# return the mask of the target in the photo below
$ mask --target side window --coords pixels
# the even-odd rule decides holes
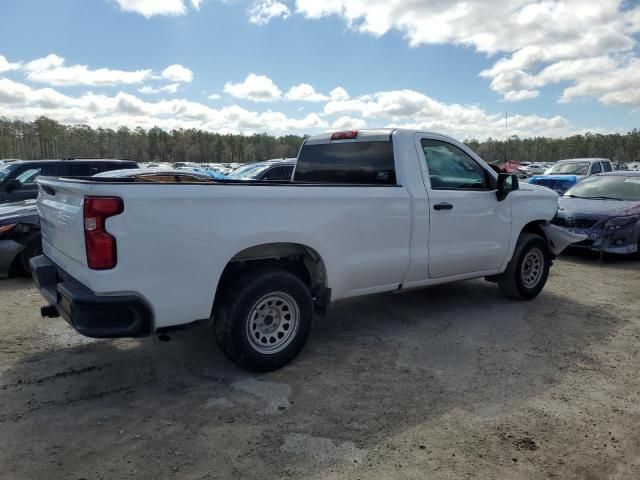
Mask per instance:
[[[16,178],[21,184],[26,185],[30,185],[35,183],[35,179],[41,174],[41,168],[33,168],[24,170],[17,175]]]
[[[286,177],[287,180],[291,180],[293,173],[294,167],[292,166],[287,166],[285,167]]]
[[[74,164],[73,161],[68,161],[70,162],[66,163],[64,168],[66,176],[72,176],[87,177],[92,176],[100,172],[100,170],[98,166],[94,164]]]
[[[24,170],[17,175],[16,178],[19,181],[24,185],[34,185],[36,180],[38,176],[54,176],[58,173],[56,167],[52,166],[42,166],[44,167],[34,168]]]
[[[611,164],[608,162],[603,162],[602,164],[605,172],[611,172],[612,170]]]
[[[602,172],[602,168],[600,162],[596,162],[592,164],[591,170],[591,174],[595,174],[600,173]]]
[[[289,180],[291,176],[287,176],[286,173],[285,167],[273,167],[264,174],[262,178],[264,180],[275,180],[280,181]]]
[[[456,146],[438,140],[424,139],[421,142],[430,177],[431,188],[448,190],[465,189],[488,189],[489,187],[485,170],[467,154]]]

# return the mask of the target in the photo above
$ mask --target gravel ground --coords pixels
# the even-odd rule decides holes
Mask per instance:
[[[0,283],[0,478],[13,480],[64,479],[343,479],[556,478],[567,479],[640,478],[640,263],[623,260],[599,261],[592,256],[572,255],[558,259],[544,293],[534,301],[522,303],[505,300],[493,284],[478,280],[399,294],[383,294],[334,304],[329,316],[316,322],[309,344],[295,363],[275,373],[251,376],[226,360],[214,344],[209,328],[203,325],[172,334],[169,343],[154,337],[137,340],[97,341],[78,336],[61,319],[45,320],[38,317],[42,300],[28,280],[7,280]]]

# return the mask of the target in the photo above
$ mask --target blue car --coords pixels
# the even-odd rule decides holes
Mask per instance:
[[[561,160],[545,171],[544,175],[535,175],[530,178],[529,183],[544,186],[550,188],[561,195],[570,188],[585,178],[589,176],[605,172],[610,172],[613,170],[611,161],[607,159],[591,158],[580,159]]]

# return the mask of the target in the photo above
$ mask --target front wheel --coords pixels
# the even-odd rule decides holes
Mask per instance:
[[[544,240],[539,235],[523,233],[519,238],[512,258],[507,267],[506,271],[498,277],[498,283],[503,294],[509,298],[520,300],[529,300],[535,298],[543,289],[548,278],[551,264],[551,255]]]
[[[214,329],[218,343],[227,356],[241,367],[255,371],[270,371],[280,368],[295,358],[307,341],[310,332],[313,316],[313,306],[311,294],[305,283],[292,273],[280,270],[255,270],[247,275],[238,278],[224,294],[214,313]]]

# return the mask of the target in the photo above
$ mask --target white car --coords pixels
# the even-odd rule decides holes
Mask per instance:
[[[544,171],[548,168],[543,164],[538,163],[534,163],[532,164],[527,165],[529,166],[524,167],[528,175],[536,175],[544,173]]]
[[[307,340],[314,314],[326,311],[331,301],[375,293],[403,290],[480,277],[496,282],[507,297],[522,300],[534,299],[545,286],[554,255],[585,236],[571,234],[548,223],[557,211],[558,195],[547,188],[518,183],[517,176],[497,173],[462,143],[441,134],[399,129],[333,132],[308,138],[301,149],[292,181],[275,183],[225,180],[205,182],[154,183],[105,178],[79,179],[40,178],[38,206],[41,216],[44,255],[30,261],[35,281],[49,305],[42,310],[44,316],[63,316],[78,332],[91,337],[138,337],[205,319],[213,321],[215,337],[226,354],[239,365],[252,370],[273,370],[294,359]]]

